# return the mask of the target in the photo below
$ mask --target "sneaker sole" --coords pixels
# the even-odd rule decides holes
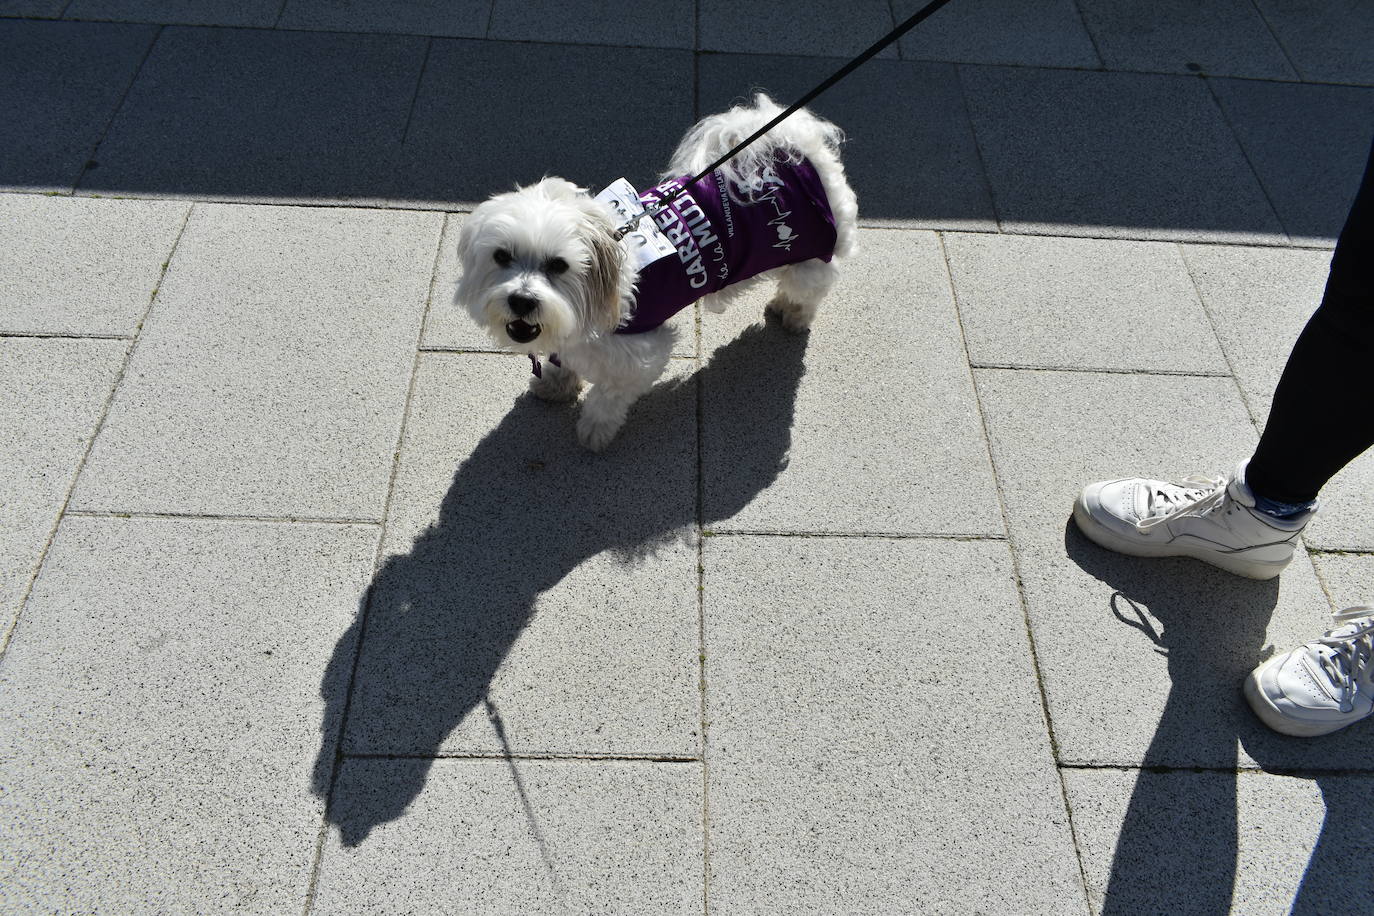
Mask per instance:
[[[1352,723],[1312,724],[1297,722],[1286,716],[1273,705],[1262,689],[1259,682],[1262,672],[1280,660],[1280,656],[1261,665],[1247,676],[1243,685],[1243,692],[1251,708],[1260,720],[1272,730],[1287,735],[1297,737],[1317,737],[1327,735],[1339,730]]]
[[[1074,506],[1073,517],[1079,529],[1089,540],[1109,550],[1132,556],[1157,558],[1178,556],[1196,559],[1236,575],[1257,580],[1267,580],[1278,576],[1291,561],[1291,556],[1283,560],[1261,560],[1245,556],[1249,551],[1222,553],[1205,547],[1186,544],[1156,544],[1134,541],[1120,535],[1095,520],[1080,496]]]

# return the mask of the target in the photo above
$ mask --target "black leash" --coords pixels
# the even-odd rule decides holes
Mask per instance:
[[[950,0],[932,0],[923,7],[781,113],[670,194],[657,202],[651,211],[645,210],[620,227],[616,232],[617,239],[632,230],[644,216],[652,216],[662,211],[673,200],[684,192],[688,186],[708,175],[765,134],[775,126],[822,94],[945,5]]]

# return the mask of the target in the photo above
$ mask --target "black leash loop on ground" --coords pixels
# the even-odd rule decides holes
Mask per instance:
[[[617,239],[632,230],[643,217],[655,215],[686,190],[686,187],[708,175],[765,134],[775,126],[822,94],[945,5],[950,0],[932,0],[923,7],[785,110],[666,197],[657,202],[651,214],[647,209],[619,228],[616,233]]]

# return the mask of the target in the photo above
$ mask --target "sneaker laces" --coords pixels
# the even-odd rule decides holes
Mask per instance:
[[[1332,697],[1338,701],[1343,712],[1349,712],[1353,707],[1353,699],[1362,684],[1374,676],[1374,616],[1362,616],[1374,611],[1374,607],[1363,606],[1345,610],[1333,616],[1340,626],[1330,631],[1309,645],[1329,683],[1338,690],[1340,696]]]
[[[1145,531],[1176,518],[1188,515],[1202,516],[1213,510],[1223,499],[1226,493],[1226,478],[1192,475],[1177,483],[1168,483],[1150,486],[1147,492],[1148,508],[1146,514],[1135,524],[1138,530]]]

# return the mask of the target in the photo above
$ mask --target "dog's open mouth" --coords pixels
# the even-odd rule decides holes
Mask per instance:
[[[506,332],[511,339],[519,343],[527,343],[537,338],[541,332],[541,327],[537,324],[531,324],[519,319],[508,322],[505,328]]]

